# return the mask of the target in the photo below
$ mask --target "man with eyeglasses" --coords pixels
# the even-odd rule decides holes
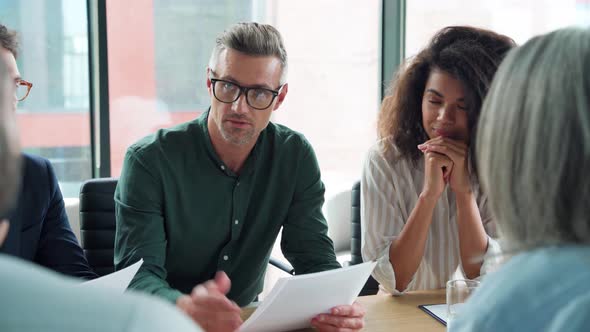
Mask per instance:
[[[187,332],[202,332],[199,326],[170,304],[147,295],[130,292],[123,293],[109,288],[96,287],[81,287],[78,281],[58,274],[36,264],[5,254],[0,253],[0,331],[35,332],[39,331],[50,332],[104,331],[115,332],[157,332],[164,331]],[[0,216],[14,204],[22,173],[20,147],[18,143],[18,132],[13,108],[14,82],[14,75],[8,76],[6,66],[12,66],[8,61],[5,52],[0,57]],[[10,229],[16,227],[19,232],[20,225],[0,218],[0,245],[1,247]],[[6,31],[0,25],[0,36]]]
[[[270,122],[271,114],[281,106],[288,92],[287,75],[287,57],[279,31],[269,25],[254,23],[240,23],[231,27],[219,36],[209,62],[206,84],[211,98],[211,107],[197,119],[156,133],[141,140],[128,149],[115,195],[117,220],[115,247],[115,265],[119,270],[143,258],[144,263],[129,287],[159,296],[177,305],[208,331],[234,331],[242,323],[238,308],[255,300],[262,289],[265,271],[274,242],[282,227],[281,247],[284,255],[292,264],[297,275],[339,268],[321,209],[324,201],[324,188],[315,154],[309,142],[300,134],[284,126]],[[334,308],[331,313],[317,315],[310,323],[321,331],[354,331],[363,328],[364,311],[357,303]]]
[[[53,167],[47,159],[29,154],[23,154],[21,188],[18,197],[16,207],[6,213],[5,217],[11,221],[11,227],[6,240],[0,248],[0,252],[13,255],[36,263],[66,275],[80,278],[89,279],[97,277],[90,267],[84,254],[70,226],[66,213],[63,199]],[[0,23],[0,57],[6,65],[9,76],[16,87],[12,103],[13,110],[15,113],[18,102],[26,99],[33,85],[22,79],[16,61],[18,50],[18,40],[15,32]]]

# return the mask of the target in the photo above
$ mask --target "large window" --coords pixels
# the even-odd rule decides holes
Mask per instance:
[[[273,120],[305,134],[315,148],[329,191],[351,186],[354,180],[359,178],[363,155],[375,139],[374,120],[378,111],[380,51],[380,1],[328,0],[282,1],[270,0],[230,1],[156,0],[152,2],[141,0],[120,1],[110,0],[107,4],[111,150],[112,176],[119,176],[126,148],[135,141],[159,128],[190,120],[197,116],[209,106],[210,99],[205,85],[207,64],[217,35],[230,25],[240,21],[259,21],[274,24],[283,34],[289,57],[289,94],[282,108],[274,114]]]
[[[380,100],[380,46],[381,40],[380,27],[381,1],[375,0],[303,0],[297,1],[274,1],[270,20],[283,34],[290,59],[289,81],[290,85],[289,94],[282,108],[274,113],[274,120],[305,134],[316,151],[329,197],[331,193],[351,188],[353,183],[360,179],[363,159],[366,152],[376,139],[376,121]]]
[[[17,115],[24,151],[46,157],[51,161],[57,173],[64,196],[78,197],[80,182],[91,177],[89,115],[87,18],[86,1],[68,0],[42,1],[38,0],[0,1],[0,22],[9,28],[18,31],[21,43],[20,55],[17,61],[23,79],[33,82],[34,86],[28,98],[19,104]]]
[[[124,154],[129,145],[158,129],[194,119],[209,106],[209,98],[206,87],[206,70],[209,56],[215,42],[215,36],[233,22],[253,20],[264,9],[258,6],[258,1],[180,0],[171,1],[161,0],[146,1],[142,0],[107,0],[108,67],[109,73],[111,174],[116,177],[120,175]]]
[[[216,35],[231,24],[241,21],[259,21],[275,25],[284,36],[290,63],[289,94],[282,108],[273,114],[273,120],[303,133],[315,148],[328,192],[342,190],[359,178],[364,153],[375,140],[375,122],[379,104],[379,92],[385,83],[379,82],[382,63],[392,59],[381,59],[381,0],[306,0],[292,1],[270,0],[105,0],[108,62],[110,176],[119,176],[125,151],[130,144],[158,129],[193,119],[209,106],[209,98],[205,85],[205,70]],[[90,141],[87,3],[99,4],[103,1],[65,0],[21,0],[17,1],[0,1],[0,22],[21,33],[21,55],[17,61],[23,77],[35,83],[31,95],[19,105],[18,116],[24,150],[50,158],[56,170],[65,196],[77,197],[80,182],[92,176]],[[508,35],[521,44],[534,35],[569,25],[590,26],[590,2],[586,0],[515,0],[482,1],[450,0],[442,3],[432,0],[406,0],[405,55],[415,55],[436,31],[447,25],[467,24],[489,28]],[[391,36],[398,31],[384,31]]]
[[[449,25],[469,25],[487,28],[511,37],[520,45],[533,36],[571,25],[590,26],[590,2],[586,0],[564,0],[560,1],[546,0],[505,0],[487,1],[449,0],[442,2],[434,0],[412,0],[407,2],[406,27],[406,55],[411,56],[417,53],[439,29]]]

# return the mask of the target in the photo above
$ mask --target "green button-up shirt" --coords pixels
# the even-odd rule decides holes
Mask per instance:
[[[183,293],[189,293],[194,286],[212,278],[217,271],[225,271],[233,282],[228,297],[241,305],[246,305],[255,299],[262,289],[264,276],[273,244],[282,226],[281,247],[284,255],[293,266],[297,274],[321,271],[341,267],[336,260],[332,241],[327,235],[327,225],[321,210],[324,199],[324,187],[315,155],[311,146],[303,136],[283,126],[271,123],[262,132],[239,174],[232,172],[220,159],[213,148],[207,128],[207,111],[198,119],[158,132],[139,141],[128,149],[115,195],[117,226],[115,245],[115,264],[117,269],[121,269],[143,258],[145,262],[130,284],[130,288],[156,294],[174,302]]]

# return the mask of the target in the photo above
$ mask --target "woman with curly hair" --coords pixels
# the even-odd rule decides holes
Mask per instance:
[[[483,100],[496,70],[505,55],[515,44],[511,38],[486,30],[470,27],[447,27],[438,32],[424,49],[399,70],[391,85],[390,94],[384,99],[378,121],[379,141],[368,153],[361,180],[362,252],[364,260],[377,260],[378,264],[372,274],[385,290],[395,293],[411,290],[441,288],[459,267],[467,278],[478,278],[485,265],[482,259],[485,254],[499,251],[499,246],[489,237],[495,235],[494,224],[486,206],[486,199],[480,192],[471,151],[474,145],[475,130]]]

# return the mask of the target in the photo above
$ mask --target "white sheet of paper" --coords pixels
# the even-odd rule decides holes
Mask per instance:
[[[126,290],[130,283],[133,278],[143,263],[143,259],[140,259],[139,261],[123,269],[104,276],[96,279],[85,282],[81,284],[84,287],[93,287],[108,288],[120,291],[122,293]]]
[[[368,262],[360,264],[333,270],[279,279],[271,291],[246,322],[240,327],[239,332],[267,332],[288,331],[310,327],[311,319],[319,313],[328,313],[331,308],[340,305],[349,305],[353,303],[375,266],[377,262]]]

